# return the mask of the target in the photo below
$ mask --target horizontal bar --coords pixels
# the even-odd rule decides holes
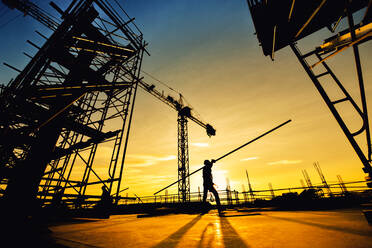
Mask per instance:
[[[332,104],[335,104],[343,102],[349,100],[346,96],[345,98],[340,99],[332,102]]]
[[[328,70],[327,72],[325,72],[314,76],[317,78],[324,76],[328,74],[329,74]]]

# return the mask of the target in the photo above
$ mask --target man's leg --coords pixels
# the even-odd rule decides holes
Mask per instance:
[[[210,209],[209,203],[208,205],[206,201],[207,197],[208,189],[207,185],[203,185],[203,203],[201,207],[202,212],[201,213],[202,215],[208,213]]]
[[[209,190],[212,192],[215,198],[218,210],[221,211],[221,207],[220,200],[218,193],[214,187],[212,185]]]
[[[205,186],[207,185],[203,185],[203,203],[207,202],[206,201],[208,190],[209,189]]]

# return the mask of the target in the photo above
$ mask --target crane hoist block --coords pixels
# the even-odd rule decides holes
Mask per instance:
[[[187,106],[184,107],[179,111],[179,115],[187,117],[190,117],[191,115],[191,108]]]

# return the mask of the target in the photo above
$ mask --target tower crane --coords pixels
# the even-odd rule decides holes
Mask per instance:
[[[184,104],[184,97],[179,92],[179,99],[177,100],[170,95],[166,96],[162,93],[155,89],[155,84],[149,84],[141,80],[139,83],[139,87],[143,89],[152,95],[172,108],[177,111],[178,115],[177,121],[178,123],[178,180],[180,180],[178,183],[178,192],[179,198],[182,202],[186,202],[190,201],[190,183],[188,175],[189,173],[189,164],[188,141],[188,128],[187,123],[189,119],[205,129],[208,136],[210,137],[216,135],[216,130],[209,124],[207,124],[202,121],[193,114],[191,107]]]

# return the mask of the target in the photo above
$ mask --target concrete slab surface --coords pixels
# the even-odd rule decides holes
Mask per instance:
[[[52,234],[57,243],[69,247],[103,247],[107,248],[114,247],[168,247],[248,247],[252,248],[281,247],[289,248],[294,247],[315,248],[319,247],[372,248],[372,226],[368,224],[360,210],[356,209],[347,209],[345,210],[319,211],[241,211],[231,210],[225,211],[225,216],[220,217],[214,209],[205,215],[193,214],[174,214],[139,218],[135,215],[116,215],[104,220],[83,220],[51,226]]]

